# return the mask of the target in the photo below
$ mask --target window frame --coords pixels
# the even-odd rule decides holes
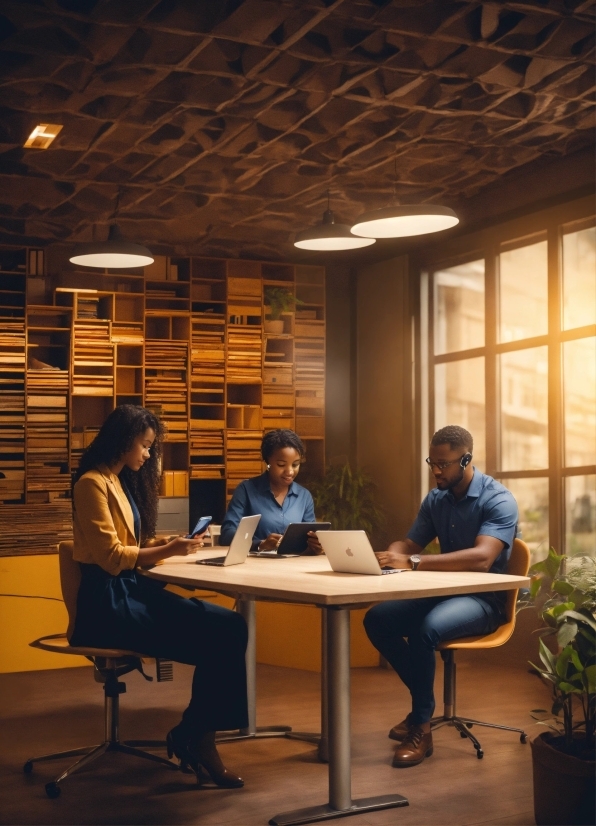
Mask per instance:
[[[484,356],[485,391],[486,473],[499,480],[533,478],[548,478],[549,544],[559,551],[565,551],[565,478],[596,474],[596,465],[565,467],[564,460],[563,348],[565,342],[596,336],[596,323],[564,331],[563,326],[563,236],[596,225],[593,199],[587,197],[492,226],[470,234],[439,243],[413,261],[416,277],[420,279],[419,372],[419,397],[417,406],[421,423],[421,463],[435,428],[435,365]],[[547,346],[548,371],[548,467],[535,470],[500,471],[500,391],[499,356],[504,353],[524,350],[540,346]],[[548,325],[546,334],[513,341],[499,342],[499,253],[542,241],[547,241],[547,301]],[[485,261],[485,347],[434,355],[434,272],[480,259]],[[423,472],[422,481],[423,495],[428,489],[428,475]]]

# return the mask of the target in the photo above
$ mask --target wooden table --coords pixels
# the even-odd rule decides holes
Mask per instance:
[[[397,794],[351,800],[350,707],[350,610],[381,601],[474,593],[523,587],[529,583],[528,577],[466,572],[447,572],[411,571],[378,577],[334,573],[325,556],[288,559],[249,558],[246,563],[225,568],[196,565],[197,558],[205,556],[204,552],[188,557],[173,557],[145,573],[151,578],[189,587],[205,588],[251,601],[257,598],[320,606],[325,611],[327,644],[326,681],[328,693],[329,761],[329,803],[278,814],[269,820],[270,826],[291,826],[363,812],[409,805],[407,799]]]

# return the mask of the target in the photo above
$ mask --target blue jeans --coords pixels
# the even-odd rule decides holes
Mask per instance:
[[[418,725],[428,722],[432,717],[435,707],[434,691],[435,661],[435,651],[439,642],[474,635],[491,634],[504,620],[498,608],[478,595],[461,596],[389,601],[378,604],[368,611],[364,619],[364,627],[371,642],[390,664],[409,690],[412,698],[412,723]]]

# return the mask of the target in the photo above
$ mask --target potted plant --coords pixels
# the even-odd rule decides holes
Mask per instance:
[[[550,549],[548,557],[530,568],[533,579],[528,602],[547,596],[540,609],[543,625],[539,647],[540,665],[531,664],[548,684],[552,692],[552,706],[550,710],[536,709],[531,714],[548,730],[531,739],[533,765],[535,821],[538,826],[577,826],[595,823],[595,782],[596,663],[596,560],[586,556],[564,557]]]
[[[286,288],[278,286],[266,286],[264,292],[264,297],[265,303],[269,308],[269,312],[264,323],[264,328],[265,332],[277,334],[282,334],[284,330],[284,323],[282,318],[282,314],[291,312],[295,306],[304,304],[304,302],[296,298],[295,295]]]
[[[331,522],[332,530],[341,530],[362,529],[372,536],[379,534],[384,523],[384,515],[378,504],[378,494],[376,486],[370,477],[360,469],[353,469],[348,462],[342,465],[333,465],[328,468],[323,478],[308,486],[313,496],[317,518]]]

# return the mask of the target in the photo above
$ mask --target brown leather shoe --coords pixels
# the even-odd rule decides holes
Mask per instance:
[[[397,768],[414,766],[420,764],[426,758],[431,756],[433,752],[432,732],[425,733],[420,726],[413,726],[409,731],[406,737],[399,746],[396,747],[392,763],[393,767]]]
[[[389,732],[388,737],[393,740],[400,742],[405,739],[412,725],[411,720],[411,714],[408,714],[404,720],[394,726]]]

